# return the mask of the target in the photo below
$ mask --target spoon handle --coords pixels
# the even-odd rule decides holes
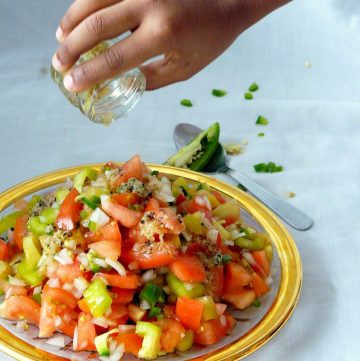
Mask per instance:
[[[273,211],[281,218],[287,223],[294,228],[301,231],[305,231],[311,227],[313,223],[312,219],[302,212],[293,206],[287,203],[279,197],[266,189],[246,176],[232,169],[228,169],[225,174],[243,185],[253,195],[261,201]]]

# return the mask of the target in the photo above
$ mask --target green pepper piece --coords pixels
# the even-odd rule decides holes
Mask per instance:
[[[165,295],[163,290],[158,286],[153,283],[149,282],[145,286],[141,291],[139,295],[140,299],[147,301],[149,303],[150,307],[154,307],[157,302],[163,303],[165,300]]]
[[[149,322],[139,321],[136,324],[136,328],[135,333],[144,338],[143,339],[142,346],[138,353],[139,358],[147,360],[151,360],[156,358],[160,349],[160,340],[162,332],[162,329],[158,326]]]
[[[167,276],[167,281],[168,285],[173,293],[178,297],[185,296],[192,298],[199,297],[204,295],[205,288],[203,284],[199,283],[184,283],[178,279],[175,275],[174,275],[170,273]]]
[[[101,204],[100,197],[96,196],[91,196],[90,198],[84,197],[80,198],[80,201],[87,205],[90,208],[94,210]]]
[[[54,224],[60,209],[56,208],[50,207],[45,209],[40,213],[39,218],[41,222],[47,225]]]
[[[149,311],[148,317],[151,319],[152,318],[158,317],[161,316],[161,308],[159,307],[152,307]]]
[[[57,201],[58,205],[61,205],[64,200],[70,191],[66,188],[65,187],[61,187],[56,190],[55,195],[56,203]]]
[[[212,95],[218,97],[222,97],[226,95],[227,93],[227,91],[222,89],[213,89],[212,91]]]
[[[36,204],[42,201],[42,197],[39,195],[35,195],[33,196],[32,196],[31,200],[28,202],[27,207],[28,212],[30,212],[31,213],[33,209]]]
[[[103,280],[97,277],[91,284],[84,292],[84,297],[91,313],[95,317],[99,317],[103,316],[106,311],[108,310],[112,303],[112,299]]]
[[[201,213],[197,212],[192,214],[187,214],[184,218],[184,222],[187,230],[198,235],[202,235],[206,232],[204,232],[204,226],[203,228]]]
[[[252,100],[253,98],[253,94],[251,92],[247,92],[244,94],[244,98],[247,100]]]
[[[229,240],[230,238],[230,234],[220,223],[213,219],[212,225],[219,231],[222,240]]]
[[[11,268],[9,264],[10,263],[8,263],[4,261],[0,261],[0,279],[6,279],[11,272]]]
[[[41,216],[33,216],[35,217],[30,217],[27,224],[29,231],[38,236],[46,233],[47,224],[41,222],[40,217]]]
[[[259,88],[258,84],[255,82],[254,82],[249,86],[248,90],[251,92],[254,92],[258,90]]]
[[[181,105],[188,107],[192,107],[193,105],[190,99],[182,99],[180,102]]]
[[[4,233],[10,229],[14,227],[17,219],[18,218],[23,215],[23,212],[21,211],[17,211],[7,215],[0,219],[0,235]]]
[[[107,332],[96,337],[95,338],[95,345],[98,352],[100,356],[108,356],[110,355],[110,351],[108,343],[108,337],[112,334],[118,332],[118,329],[114,329],[112,330]]]
[[[36,286],[42,283],[42,282],[46,276],[42,274],[36,269],[30,273],[27,267],[26,263],[21,262],[19,265],[17,270],[19,275],[28,285],[32,286]]]
[[[82,188],[87,178],[91,180],[92,180],[96,179],[97,173],[97,171],[88,167],[83,169],[74,177],[74,182],[73,186],[80,192],[82,191]]]
[[[203,309],[202,315],[202,319],[203,321],[207,321],[213,319],[217,319],[218,317],[218,315],[215,303],[212,296],[202,296],[204,297],[199,297],[198,300],[202,302],[204,306]]]
[[[33,300],[40,305],[41,305],[41,293],[36,293],[38,294],[33,294],[32,297]]]
[[[256,124],[259,125],[268,125],[269,123],[268,119],[261,115],[259,115],[256,121]]]
[[[181,149],[174,155],[167,160],[165,164],[172,166],[186,168],[196,171],[200,170],[205,167],[215,152],[219,142],[220,128],[219,123],[215,122],[217,123],[212,124],[209,128],[201,133],[193,140],[187,145]]]
[[[227,217],[239,217],[240,215],[240,207],[237,201],[233,200],[230,200],[220,205],[213,210],[213,215],[218,217],[222,219],[224,219]]]
[[[264,239],[260,237],[253,237],[252,239],[242,238],[244,237],[239,237],[234,240],[234,244],[239,247],[251,250],[260,250],[264,249],[265,245]]]
[[[194,336],[194,332],[190,330],[186,330],[185,332],[185,336],[183,338],[175,347],[179,352],[184,352],[188,350],[192,347],[193,343]]]

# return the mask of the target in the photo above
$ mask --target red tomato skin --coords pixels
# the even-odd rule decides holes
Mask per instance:
[[[207,321],[203,321],[199,330],[195,332],[194,338],[194,342],[198,344],[207,346],[216,343],[225,336],[228,329],[226,321],[225,326],[221,323],[219,319],[214,319]]]
[[[209,274],[208,279],[210,280],[207,284],[207,292],[216,299],[220,298],[223,292],[224,282],[224,273],[223,266],[217,266],[208,270]]]
[[[137,357],[138,353],[142,346],[142,343],[143,339],[139,336],[134,333],[129,333],[127,334],[119,334],[117,337],[117,343],[119,344],[123,343],[125,347],[125,351],[126,353],[130,353]]]
[[[112,304],[125,304],[130,303],[133,299],[134,293],[135,291],[131,289],[122,289],[115,287],[114,286],[111,290],[111,292],[114,296]]]
[[[202,302],[198,300],[192,299],[184,296],[182,297],[178,297],[177,299],[175,311],[177,317],[180,321],[183,326],[192,330],[197,331],[200,327],[202,312],[204,306]]]
[[[89,314],[81,312],[78,317],[77,333],[78,335],[77,339],[77,343],[74,347],[74,351],[96,351],[95,342],[96,333],[95,326],[92,322],[92,316]]]
[[[270,274],[270,266],[264,250],[260,250],[262,251],[255,251],[251,252],[251,254],[257,264],[261,269],[266,277]]]
[[[249,272],[243,267],[237,263],[231,262],[225,266],[224,287],[224,292],[230,292],[235,291],[241,289],[249,284],[251,280],[251,276]]]
[[[33,300],[29,297],[21,295],[18,296],[14,295],[5,300],[1,305],[0,316],[12,320],[19,320],[24,319],[31,323],[36,324],[34,325],[39,325],[40,317],[40,306]]]
[[[194,256],[185,256],[179,255],[170,265],[170,269],[173,274],[183,282],[204,282],[206,278],[205,268],[198,258]]]
[[[122,166],[120,173],[116,180],[115,180],[113,185],[116,186],[120,185],[122,183],[126,182],[131,178],[135,178],[143,182],[144,176],[147,172],[148,174],[148,170],[146,166],[142,161],[139,155],[135,155]]]
[[[115,201],[118,204],[122,205],[126,207],[129,207],[130,205],[134,205],[139,203],[140,202],[140,198],[137,194],[133,193],[122,193],[118,194],[113,194],[111,197],[111,199]]]
[[[99,278],[103,278],[109,286],[116,287],[124,289],[135,289],[138,287],[139,283],[139,278],[137,275],[133,274],[129,271],[126,276],[120,276],[119,274],[115,273],[104,273],[99,272],[94,275],[93,279]]]
[[[55,223],[58,228],[66,231],[70,231],[74,229],[77,223],[80,219],[80,211],[82,210],[83,206],[81,203],[76,201],[76,197],[80,194],[75,187],[69,193],[62,203]]]
[[[8,261],[9,257],[9,253],[8,246],[7,242],[0,238],[0,261]]]
[[[155,323],[162,328],[162,333],[160,341],[161,349],[162,350],[168,353],[173,352],[176,346],[182,339],[185,333],[185,329],[177,319],[173,318],[167,318],[156,321]]]
[[[116,203],[110,200],[108,200],[102,203],[102,208],[108,215],[112,217],[116,220],[122,225],[128,228],[132,228],[136,226],[142,217],[142,213],[137,211],[132,210],[126,207]]]

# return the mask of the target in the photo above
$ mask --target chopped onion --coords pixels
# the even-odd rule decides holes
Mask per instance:
[[[18,278],[14,277],[13,277],[9,275],[8,277],[8,281],[10,285],[17,286],[26,286],[26,283],[22,280]]]
[[[207,238],[213,242],[216,242],[218,237],[219,232],[218,231],[218,230],[213,229],[207,232]]]
[[[79,277],[74,279],[74,286],[77,290],[81,291],[85,291],[89,284],[83,277]]]
[[[8,241],[10,243],[13,241],[14,237],[14,230],[13,232],[10,228],[7,233]]]
[[[54,275],[57,269],[58,265],[56,262],[53,261],[51,262],[47,265],[46,272],[47,277],[50,278]]]
[[[211,204],[207,196],[204,195],[203,197],[205,204],[206,208],[211,211],[212,209],[212,208]]]
[[[204,206],[206,205],[205,202],[204,198],[200,196],[196,196],[195,199],[195,203],[199,205],[200,206]]]
[[[64,283],[62,287],[63,289],[69,292],[71,292],[73,288],[73,284],[69,283]]]
[[[94,263],[99,266],[103,268],[106,268],[108,265],[107,261],[106,263],[105,260],[98,258],[93,258],[93,263]]]
[[[65,248],[64,248],[54,256],[54,259],[62,265],[73,264],[73,253],[67,249]]]
[[[109,326],[115,326],[117,325],[116,321],[110,319],[102,316],[103,317],[94,317],[92,323],[96,324],[102,327],[107,328]]]
[[[119,325],[118,328],[119,334],[122,334],[131,333],[135,332],[136,326],[134,325]]]
[[[73,343],[73,349],[77,349],[78,345],[78,327],[76,326],[74,330]]]
[[[188,246],[187,245],[183,245],[182,247],[181,245],[181,252],[184,253],[187,251]]]
[[[39,294],[40,293],[42,289],[42,285],[38,285],[40,286],[36,286],[33,291],[34,296],[35,294]]]
[[[102,195],[100,196],[101,204],[103,207],[104,203],[108,202],[110,199],[111,198],[107,195]]]
[[[151,306],[148,301],[144,300],[141,300],[140,304],[140,308],[143,310],[147,310],[151,308]]]
[[[62,322],[61,318],[59,317],[61,316],[57,316],[56,318],[55,316],[54,324],[56,327],[60,326]]]
[[[105,261],[106,263],[117,271],[119,275],[124,276],[126,276],[126,271],[124,267],[120,262],[113,260],[109,258],[105,258]]]
[[[268,276],[265,281],[265,282],[269,287],[273,282],[274,281],[272,277]]]
[[[109,223],[110,219],[98,206],[92,213],[90,217],[89,216],[89,221],[94,222],[96,225],[96,230],[100,228]],[[103,197],[102,195],[101,197]]]
[[[219,319],[219,320],[221,324],[221,325],[225,327],[227,323],[226,318],[223,314]]]
[[[77,256],[79,261],[83,267],[87,268],[89,264],[89,261],[87,256],[86,253],[83,252],[81,253]]]
[[[253,265],[257,263],[255,261],[254,259],[250,253],[248,252],[243,252],[243,255],[246,260],[251,264],[249,265]]]
[[[102,361],[119,361],[122,357],[125,351],[125,347],[123,343],[120,343],[110,354],[110,356],[103,356],[98,358]]]
[[[234,241],[229,240],[225,240],[224,243],[225,245],[230,246],[234,246]]]
[[[151,269],[143,273],[143,275],[141,277],[141,281],[144,283],[146,283],[156,278],[156,275],[153,269]]]
[[[189,231],[183,230],[185,231],[181,231],[183,232],[181,233],[188,242],[192,240],[192,236],[191,233],[187,232]]]
[[[65,347],[66,343],[65,342],[65,338],[64,336],[59,334],[60,335],[56,335],[50,338],[46,341],[47,344],[59,347]]]
[[[60,283],[58,278],[57,277],[53,277],[49,279],[47,283],[49,286],[50,287],[54,288],[58,288],[60,287]]]

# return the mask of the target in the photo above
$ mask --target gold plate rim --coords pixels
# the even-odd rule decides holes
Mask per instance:
[[[239,339],[220,349],[209,354],[195,359],[205,361],[229,361],[242,359],[255,351],[271,339],[285,324],[291,315],[300,297],[302,282],[302,268],[301,259],[294,240],[286,228],[272,212],[256,199],[241,190],[210,176],[184,169],[148,163],[148,166],[152,169],[168,175],[186,178],[196,182],[206,182],[213,188],[239,201],[243,208],[251,214],[270,236],[274,243],[279,257],[281,269],[281,278],[278,293],[270,309],[257,325]],[[12,204],[15,200],[63,182],[67,178],[73,176],[81,169],[89,166],[99,170],[104,163],[94,163],[66,168],[41,175],[30,179],[12,187],[0,194],[0,212]],[[48,353],[24,342],[0,326],[0,350],[19,361],[42,360],[60,361],[66,359]]]

